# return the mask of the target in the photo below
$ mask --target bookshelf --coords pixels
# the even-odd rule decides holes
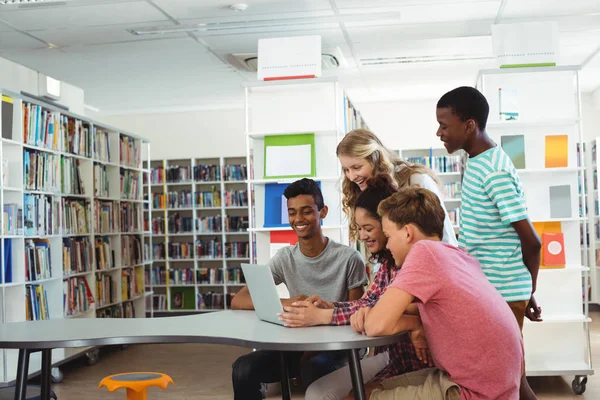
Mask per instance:
[[[149,260],[149,237],[144,237],[143,222],[142,176],[148,172],[142,168],[141,157],[149,153],[149,142],[145,139],[25,96],[1,90],[4,99],[11,98],[11,107],[3,107],[0,113],[1,129],[0,201],[3,209],[0,251],[3,262],[0,287],[1,323],[46,319],[121,317],[145,317],[143,267]],[[15,380],[18,351],[3,348],[0,352],[0,378],[4,383]],[[86,353],[91,360],[98,356],[89,348],[52,350],[52,361],[55,366],[71,358]],[[40,354],[33,353],[29,371],[32,375],[40,370]]]
[[[525,320],[524,335],[527,375],[531,376],[574,375],[573,388],[580,393],[585,390],[585,377],[592,374],[588,305],[589,276],[587,242],[588,219],[587,208],[583,206],[579,193],[585,182],[583,152],[579,151],[579,144],[583,142],[579,82],[579,67],[553,67],[502,69],[479,71],[478,87],[490,103],[490,114],[487,130],[492,139],[508,153],[519,173],[523,185],[529,216],[540,236],[543,248],[548,246],[553,233],[562,232],[564,261],[552,266],[550,250],[542,250],[542,262],[535,296],[543,311],[544,322],[535,323]],[[518,112],[518,119],[512,121],[504,112],[509,110]],[[503,94],[508,87],[513,95],[506,99]]]
[[[586,169],[585,172],[586,179],[583,191],[579,186],[579,196],[585,200],[588,219],[588,239],[589,247],[588,251],[590,274],[590,282],[588,288],[591,303],[600,304],[600,213],[598,187],[599,182],[598,177],[598,160],[597,153],[600,142],[600,138],[597,138],[590,142],[582,143]],[[582,251],[586,250],[582,243]]]
[[[283,191],[291,183],[303,177],[309,177],[319,183],[329,212],[323,223],[324,234],[334,241],[348,244],[348,226],[342,210],[341,171],[335,152],[337,145],[345,133],[353,129],[367,125],[348,97],[340,88],[336,78],[320,78],[283,81],[249,83],[245,85],[246,127],[246,153],[249,177],[247,188],[249,195],[248,211],[251,237],[250,244],[251,263],[266,264],[277,249],[296,242],[296,235],[289,226]],[[285,296],[288,291],[282,285],[279,289],[280,295]],[[290,169],[288,165],[302,165],[300,170]],[[296,154],[304,151],[304,155],[300,159]],[[286,150],[286,146],[294,146],[292,151]]]
[[[146,269],[145,280],[146,289],[154,293],[147,303],[147,311],[151,316],[207,312],[229,308],[230,299],[245,283],[241,270],[241,263],[249,261],[249,236],[248,229],[246,157],[229,157],[150,160],[150,182],[145,184],[152,209],[151,218],[145,222],[146,229],[153,232],[152,250],[154,263]]]
[[[402,159],[412,163],[424,165],[434,171],[437,178],[444,197],[444,204],[456,233],[459,227],[459,219],[461,199],[461,189],[464,164],[463,162],[464,154],[463,150],[451,155],[443,148],[429,148],[427,149],[405,149],[397,152]]]

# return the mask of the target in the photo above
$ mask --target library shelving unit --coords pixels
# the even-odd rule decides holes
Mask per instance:
[[[295,242],[296,237],[289,225],[283,192],[290,183],[303,177],[307,177],[319,182],[329,212],[323,223],[324,234],[334,241],[348,244],[348,229],[341,205],[341,169],[335,154],[336,146],[347,131],[367,125],[334,78],[318,78],[282,81],[254,82],[245,85],[246,131],[246,151],[249,179],[247,185],[251,259],[253,263],[266,264],[277,249]],[[280,285],[280,295],[285,296],[288,292]]]
[[[406,161],[427,166],[434,171],[437,178],[444,197],[444,203],[450,219],[456,232],[458,232],[459,226],[459,215],[461,199],[461,184],[464,165],[462,161],[464,154],[462,150],[451,155],[443,148],[430,148],[426,149],[404,149],[398,152],[399,156]]]
[[[590,283],[588,289],[591,303],[600,304],[600,215],[598,186],[599,182],[598,177],[598,162],[597,153],[600,142],[600,138],[597,138],[592,141],[583,144],[585,158],[586,174],[586,180],[583,191],[580,190],[580,196],[585,195],[588,214],[588,232],[589,250],[588,254],[590,271]]]
[[[155,160],[150,161],[151,173],[148,193],[152,208],[151,219],[146,225],[153,233],[153,265],[146,271],[145,278],[146,289],[154,293],[147,309],[153,315],[167,315],[206,312],[228,309],[233,295],[243,286],[245,281],[241,272],[241,263],[249,261],[249,242],[246,188],[247,184],[246,157],[227,157]]]
[[[578,151],[578,144],[583,142],[579,80],[579,67],[560,66],[551,67],[481,70],[478,79],[478,87],[490,103],[490,114],[487,127],[488,133],[497,144],[502,146],[512,159],[522,181],[529,215],[542,241],[542,261],[535,296],[542,309],[544,322],[532,323],[526,319],[523,333],[527,374],[532,376],[575,375],[572,385],[576,394],[585,391],[586,376],[592,374],[588,305],[588,288],[589,270],[587,263],[587,224],[586,207],[579,207],[579,187],[584,187],[584,162],[582,152]],[[563,246],[556,246],[556,233],[563,234]],[[558,251],[558,261],[553,257]]]
[[[0,248],[3,264],[0,283],[1,323],[47,319],[118,317],[124,318],[145,317],[143,267],[150,259],[149,247],[143,231],[142,175],[149,173],[142,168],[141,158],[144,152],[149,153],[149,144],[147,140],[61,109],[37,99],[1,90],[3,101],[0,114],[1,138],[1,164],[2,242]],[[0,378],[4,383],[15,380],[18,351],[3,349],[0,353]],[[94,348],[53,349],[52,360],[54,367],[69,359],[84,354],[94,363],[98,353]],[[39,353],[33,353],[28,371],[33,374],[40,370],[41,358]],[[56,379],[60,379],[60,371],[52,371]]]

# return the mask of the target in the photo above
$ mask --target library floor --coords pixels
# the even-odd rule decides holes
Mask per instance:
[[[125,393],[121,390],[110,394],[105,388],[97,389],[98,384],[103,377],[111,374],[134,371],[155,371],[168,373],[176,383],[165,390],[150,388],[148,398],[155,400],[186,400],[199,399],[224,400],[233,398],[231,387],[231,365],[239,355],[245,354],[248,350],[239,348],[214,345],[138,345],[122,350],[118,348],[102,349],[98,364],[87,367],[85,357],[63,366],[64,381],[52,387],[60,400],[100,400],[125,399]],[[561,399],[600,399],[600,377],[594,376],[589,377],[586,393],[581,396],[575,395],[571,388],[572,375],[564,378],[558,377],[538,377],[529,379],[531,385],[540,400]],[[592,333],[591,337],[594,365],[600,365],[600,313],[591,313],[592,323]],[[293,399],[301,399],[302,395],[296,394]]]

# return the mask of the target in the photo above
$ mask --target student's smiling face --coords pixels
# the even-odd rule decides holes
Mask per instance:
[[[347,179],[354,183],[363,191],[368,187],[366,181],[373,176],[373,165],[365,159],[346,156],[342,155],[338,157],[342,167],[342,169]]]
[[[408,230],[406,226],[398,228],[397,224],[391,221],[387,217],[383,217],[382,222],[383,231],[387,239],[387,248],[391,253],[394,259],[396,266],[402,266],[403,263],[411,247]]]
[[[313,237],[321,233],[321,220],[325,218],[328,210],[325,205],[320,212],[312,195],[303,194],[298,196],[287,199],[288,211],[288,219],[291,226],[299,238],[306,239]]]
[[[470,124],[473,124],[472,120],[466,121],[462,121],[459,116],[454,113],[451,108],[447,107],[436,109],[436,117],[439,124],[439,127],[436,134],[444,144],[444,146],[450,154],[464,148],[465,144],[469,137],[470,131]]]
[[[364,242],[371,254],[377,253],[385,249],[387,241],[382,229],[382,225],[380,221],[372,217],[369,212],[362,208],[358,207],[355,211],[355,221],[358,227],[359,239]]]

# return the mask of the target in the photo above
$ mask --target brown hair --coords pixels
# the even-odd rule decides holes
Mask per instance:
[[[443,238],[443,233],[445,214],[439,199],[436,194],[426,189],[414,185],[400,189],[390,197],[381,202],[378,208],[378,212],[381,217],[386,217],[400,227],[413,223],[420,229],[422,233],[428,236],[438,236],[440,240]]]
[[[343,156],[365,159],[373,166],[373,175],[386,174],[393,178],[396,187],[401,188],[410,185],[410,177],[414,174],[426,174],[430,176],[437,182],[435,175],[430,169],[422,165],[410,163],[402,160],[383,145],[379,138],[372,132],[366,129],[356,129],[347,133],[337,147],[336,154],[338,157]],[[357,227],[354,221],[354,207],[356,200],[361,192],[360,188],[354,183],[347,179],[344,172],[342,185],[343,199],[342,203],[344,212],[346,215],[350,224],[349,229],[350,238],[355,240],[357,237]]]

